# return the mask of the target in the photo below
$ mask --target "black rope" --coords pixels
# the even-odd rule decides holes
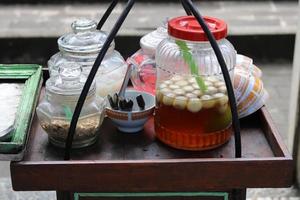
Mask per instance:
[[[72,147],[73,138],[74,136],[78,120],[83,106],[87,95],[91,86],[98,69],[106,53],[115,37],[123,23],[128,14],[133,6],[135,2],[135,0],[128,0],[126,6],[121,15],[118,19],[116,23],[108,36],[108,37],[99,53],[93,66],[90,72],[86,82],[84,86],[75,109],[71,122],[70,127],[67,138],[65,151],[64,160],[69,160]]]
[[[210,31],[204,20],[198,10],[196,9],[191,0],[184,0],[191,11],[201,26],[207,36],[214,51],[221,68],[225,81],[228,93],[229,100],[231,108],[232,116],[232,121],[235,137],[235,157],[237,158],[241,158],[242,154],[241,146],[240,125],[238,115],[237,106],[233,88],[228,70],[222,54],[216,41],[213,35]]]
[[[99,22],[97,26],[97,30],[101,30],[104,24],[108,18],[115,7],[117,5],[118,1],[119,0],[113,0],[104,14]]]
[[[186,0],[181,0],[181,3],[187,15],[192,15],[192,13],[185,1]]]

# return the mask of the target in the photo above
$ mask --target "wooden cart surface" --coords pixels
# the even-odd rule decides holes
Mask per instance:
[[[234,137],[228,143],[217,149],[203,152],[190,152],[173,149],[156,140],[153,125],[153,119],[149,120],[144,131],[138,134],[123,134],[118,131],[107,118],[100,131],[100,137],[97,143],[91,147],[85,149],[72,151],[72,161],[62,161],[64,151],[49,144],[47,135],[40,126],[36,117],[33,122],[26,154],[22,162],[11,162],[11,177],[14,190],[21,191],[34,191],[49,190],[64,191],[64,193],[58,193],[58,198],[63,200],[66,193],[70,194],[72,199],[89,199],[93,200],[100,199],[138,198],[143,199],[168,199],[168,195],[174,199],[196,199],[235,199],[245,199],[245,188],[288,187],[292,185],[293,161],[272,121],[265,107],[249,117],[241,120],[242,158],[238,159],[234,158]]]

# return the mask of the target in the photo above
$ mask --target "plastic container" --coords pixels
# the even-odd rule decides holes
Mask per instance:
[[[107,38],[107,34],[101,31],[96,30],[97,25],[95,21],[87,19],[80,19],[73,22],[71,26],[73,30],[73,32],[65,34],[58,39],[59,52],[52,56],[48,62],[50,76],[54,76],[58,74],[58,70],[59,66],[63,63],[70,62],[75,62],[81,65],[83,69],[83,74],[88,75],[94,63],[97,56],[105,42]],[[105,97],[109,94],[112,94],[119,91],[127,69],[127,65],[120,53],[114,50],[114,43],[112,43],[107,53],[100,66],[95,78],[97,85],[97,92],[100,96]]]
[[[260,78],[262,77],[262,72],[258,67],[253,64],[253,60],[252,59],[248,57],[243,55],[237,54],[236,59],[236,64],[235,68],[241,71],[244,71],[247,75],[251,76],[250,75]]]
[[[41,126],[47,133],[50,141],[53,145],[64,148],[74,110],[87,77],[82,73],[82,69],[77,63],[62,63],[59,69],[59,74],[56,76],[52,76],[46,83],[46,91],[45,96],[37,108],[37,113]],[[102,123],[104,117],[105,101],[104,99],[96,95],[96,87],[94,82],[88,94],[77,125],[76,131],[72,148],[82,148],[93,144],[97,139],[99,133],[98,130]]]
[[[131,78],[132,83],[134,88],[137,90],[148,92],[155,95],[156,72],[155,52],[158,45],[162,40],[168,38],[167,29],[167,19],[163,24],[154,31],[149,33],[141,38],[140,43],[141,49],[138,51],[126,61],[133,66],[133,70]]]
[[[185,16],[172,19],[168,24],[168,29],[169,37],[161,42],[157,48],[156,54],[157,74],[156,94],[157,100],[155,115],[155,129],[158,139],[164,143],[175,148],[189,150],[203,150],[215,148],[227,142],[232,134],[232,118],[226,89],[221,70],[214,52],[204,32],[196,20],[193,16]],[[216,39],[224,58],[231,76],[233,75],[236,59],[236,52],[234,48],[226,38],[227,34],[227,24],[222,20],[210,17],[204,17]]]
[[[234,78],[234,86],[235,94],[237,102],[239,117],[242,118],[247,116],[255,112],[263,106],[266,102],[269,96],[267,92],[264,88],[262,80],[260,78],[253,75],[243,69],[239,69],[237,68],[235,69]]]

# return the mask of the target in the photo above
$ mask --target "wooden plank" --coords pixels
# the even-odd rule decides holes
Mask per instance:
[[[208,189],[219,189],[269,187],[288,187],[292,185],[291,161],[280,158],[258,160],[252,159],[231,161],[231,159],[197,159],[193,161],[190,159],[184,160],[180,159],[155,161],[154,160],[142,161],[109,161],[111,162],[91,161],[71,161],[67,164],[61,161],[53,162],[49,161],[43,164],[33,163],[18,165],[11,166],[12,181],[14,190],[53,190],[76,191],[88,191],[111,192],[121,191],[131,192],[146,191],[144,192],[159,191],[196,191]]]
[[[263,107],[259,112],[260,119],[262,128],[268,141],[271,148],[275,155],[275,156],[280,157],[284,157],[291,158],[291,155],[283,141],[283,140],[276,127],[269,112],[267,111],[266,107]]]

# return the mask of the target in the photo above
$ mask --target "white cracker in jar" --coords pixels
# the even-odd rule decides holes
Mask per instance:
[[[206,109],[213,108],[215,106],[216,102],[213,98],[212,96],[208,95],[204,95],[201,97],[202,103],[202,107]]]
[[[212,95],[218,92],[217,88],[213,87],[214,86],[210,86],[206,88],[208,89],[205,91],[205,94]]]
[[[183,89],[176,89],[173,91],[175,95],[180,96],[184,96],[185,92]]]
[[[173,102],[173,106],[178,109],[182,110],[186,108],[187,104],[187,100],[188,100],[186,97],[182,96],[177,96]]]
[[[198,98],[193,98],[189,99],[187,106],[187,109],[191,112],[196,113],[200,111],[202,107],[202,101]]]
[[[163,104],[167,105],[165,106],[169,106],[173,105],[173,103],[175,98],[175,94],[171,93],[169,93],[164,95],[163,96]]]
[[[194,91],[194,88],[192,86],[188,85],[186,86],[184,86],[183,89],[185,92],[190,92]]]

